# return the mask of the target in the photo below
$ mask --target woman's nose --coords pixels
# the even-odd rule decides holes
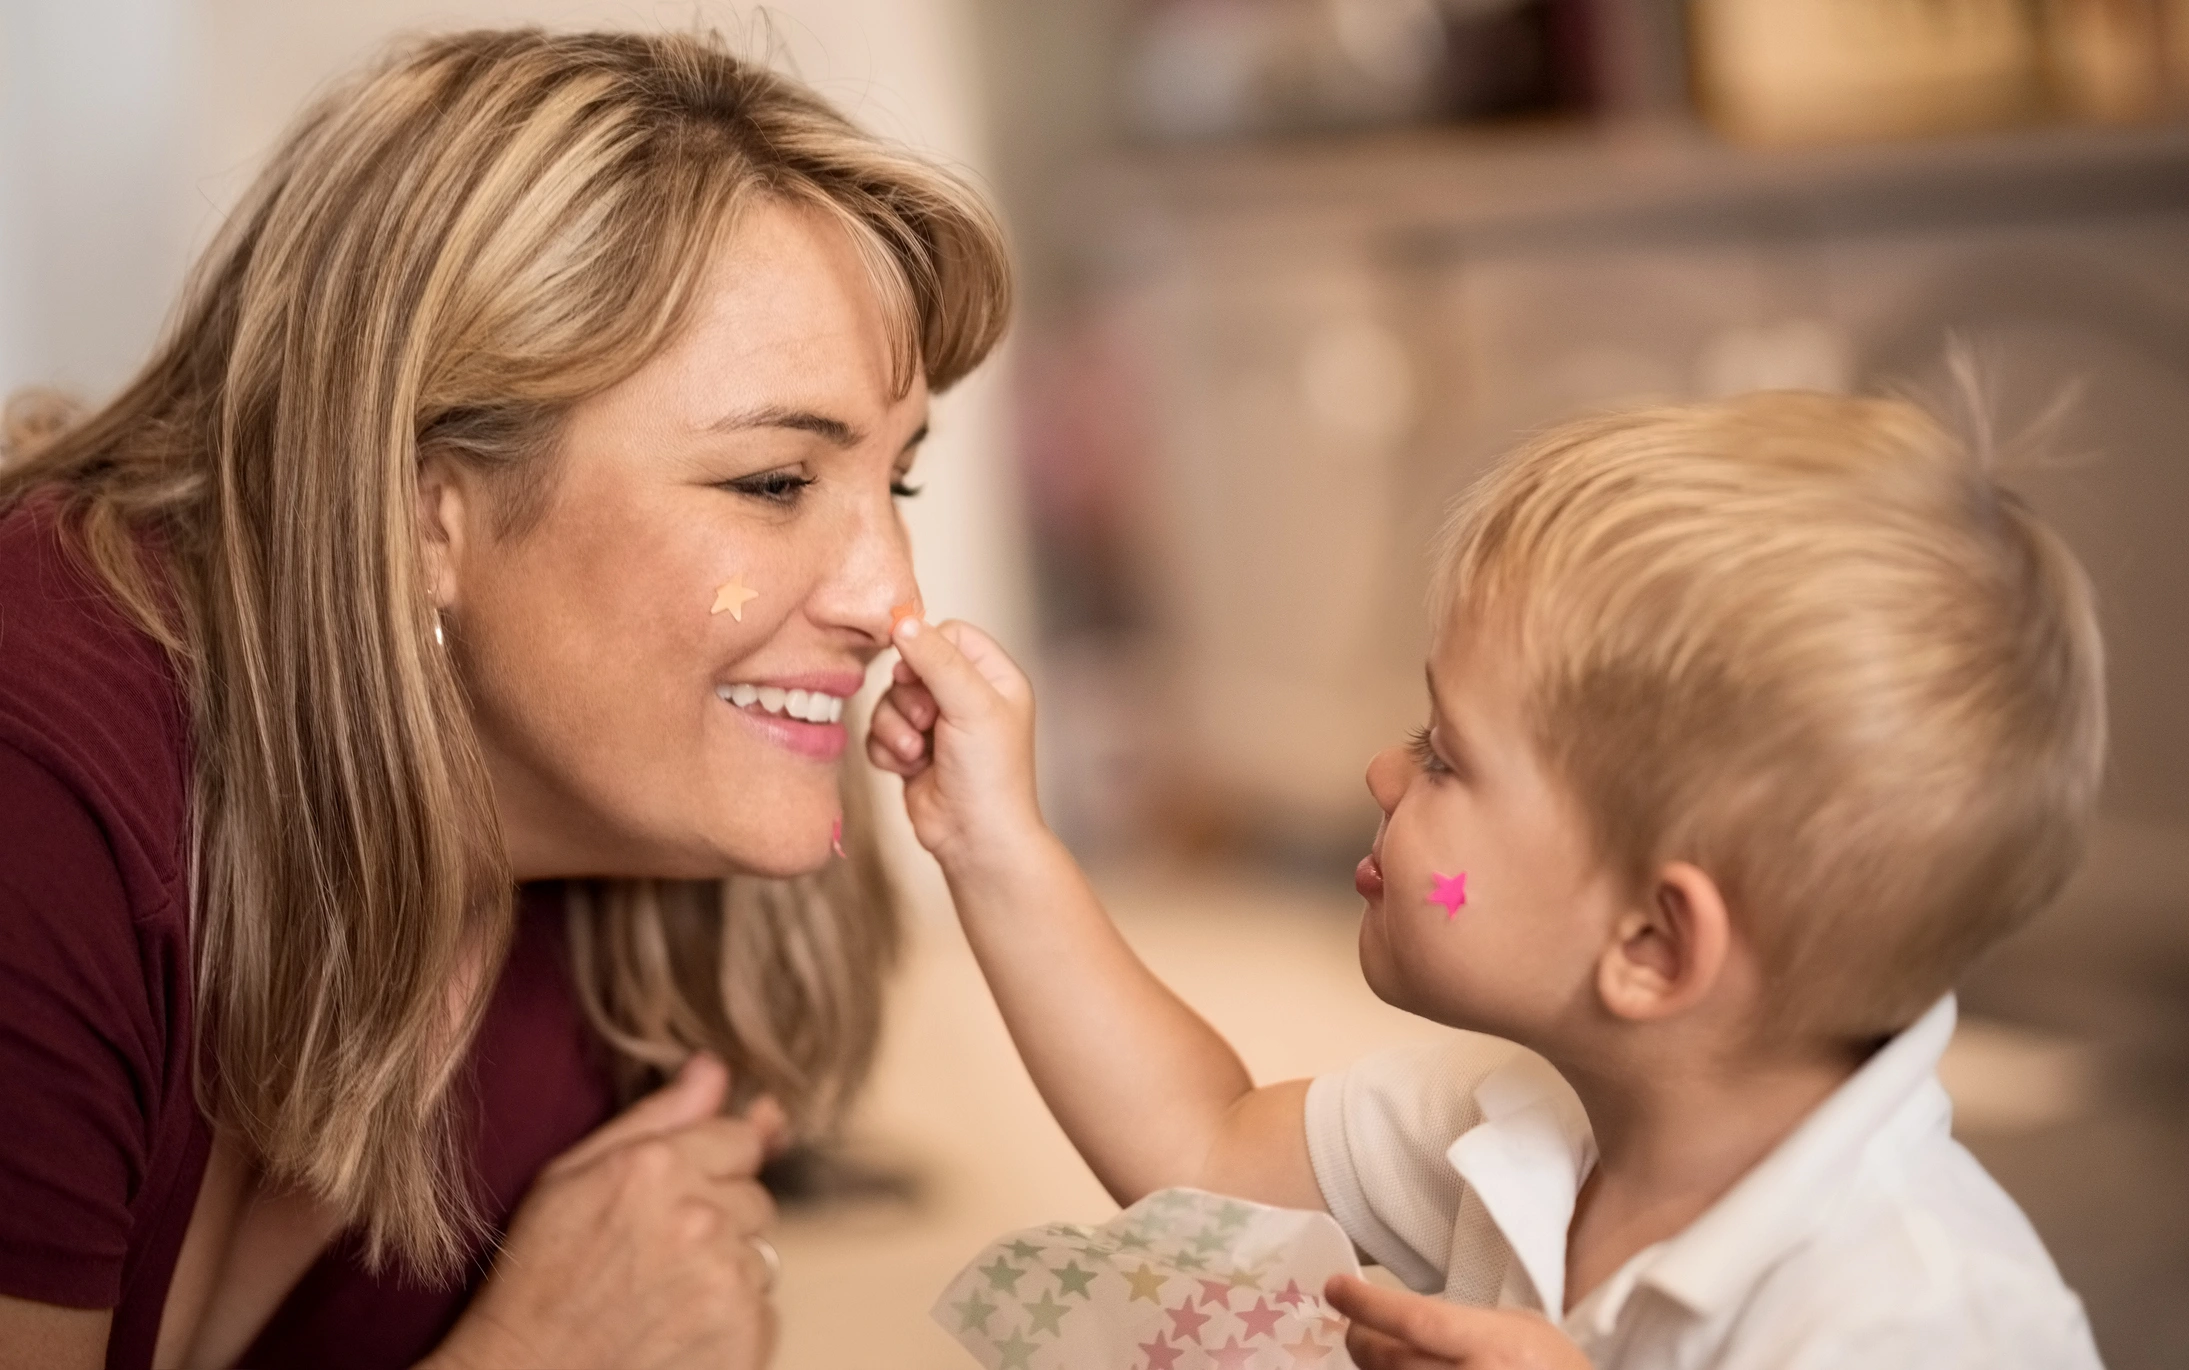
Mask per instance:
[[[885,505],[852,520],[828,574],[821,605],[823,616],[836,626],[857,630],[878,650],[889,642],[893,608],[919,599],[908,537],[893,508]]]
[[[1391,814],[1403,796],[1411,777],[1412,765],[1403,747],[1393,746],[1378,752],[1371,760],[1366,773],[1367,786],[1376,802],[1386,815]]]

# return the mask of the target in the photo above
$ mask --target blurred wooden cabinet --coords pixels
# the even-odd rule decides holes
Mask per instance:
[[[1104,264],[1104,307],[1123,320],[1147,381],[1154,443],[1150,581],[1178,695],[1166,704],[1172,760],[1266,842],[1343,849],[1374,819],[1360,788],[1364,760],[1421,719],[1427,547],[1445,503],[1486,461],[1529,430],[1595,406],[1783,385],[1840,388],[1936,384],[1949,334],[1965,335],[1986,359],[2009,431],[2071,386],[2083,392],[2051,443],[2072,460],[2028,472],[2022,483],[2076,543],[2103,591],[2115,667],[2114,813],[2189,830],[2189,653],[2182,634],[2189,584],[2189,128],[2167,127],[1766,154],[1674,136],[1617,143],[1577,134],[1433,137],[1306,149],[1187,154],[1114,168],[1089,186],[1085,248]]]

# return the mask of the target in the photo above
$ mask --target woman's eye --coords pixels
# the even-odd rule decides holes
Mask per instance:
[[[1432,747],[1430,730],[1426,725],[1415,729],[1409,737],[1408,750],[1417,768],[1425,773],[1442,773],[1448,769]]]
[[[900,477],[892,480],[890,488],[892,496],[899,498],[912,498],[918,496],[921,492],[923,487],[911,485],[906,479]]]
[[[795,503],[803,490],[814,483],[814,478],[791,471],[772,471],[725,482],[722,488],[777,504],[788,505]]]

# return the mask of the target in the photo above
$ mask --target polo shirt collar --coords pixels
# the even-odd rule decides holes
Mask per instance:
[[[1936,1066],[1954,1030],[1957,1004],[1950,993],[1881,1049],[1796,1127],[1786,1139],[1685,1230],[1639,1254],[1610,1284],[1599,1315],[1614,1320],[1633,1284],[1648,1284],[1698,1315],[1710,1315],[1747,1290],[1759,1273],[1807,1235],[1870,1151],[1929,1135],[1950,1122],[1950,1102],[1936,1079]],[[1555,1321],[1562,1321],[1567,1243],[1575,1202],[1597,1153],[1586,1115],[1571,1088],[1543,1058],[1524,1052],[1483,1080],[1473,1093],[1484,1120],[1451,1143],[1446,1158],[1481,1201],[1531,1282],[1542,1310]]]
[[[1664,1243],[1640,1279],[1701,1316],[1716,1312],[1748,1289],[1760,1272],[1801,1241],[1830,1214],[1830,1206],[1869,1156],[1894,1152],[1950,1126],[1951,1102],[1936,1077],[1937,1065],[1953,1033],[1958,1011],[1950,993],[1883,1047],[1694,1223]]]
[[[1555,1321],[1563,1305],[1567,1238],[1579,1188],[1597,1159],[1593,1136],[1581,1104],[1566,1081],[1541,1057],[1523,1052],[1484,1079],[1473,1092],[1484,1121],[1462,1134],[1447,1150],[1447,1160],[1480,1199],[1532,1283],[1542,1306]]]

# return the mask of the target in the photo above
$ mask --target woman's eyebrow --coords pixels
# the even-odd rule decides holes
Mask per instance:
[[[909,437],[900,452],[908,452],[917,447],[926,440],[930,433],[930,424],[924,420],[917,429]]]
[[[844,421],[821,413],[782,406],[763,406],[730,414],[707,425],[707,432],[731,432],[762,428],[777,428],[809,433],[820,437],[831,445],[843,449],[853,448],[863,441],[864,434]]]

